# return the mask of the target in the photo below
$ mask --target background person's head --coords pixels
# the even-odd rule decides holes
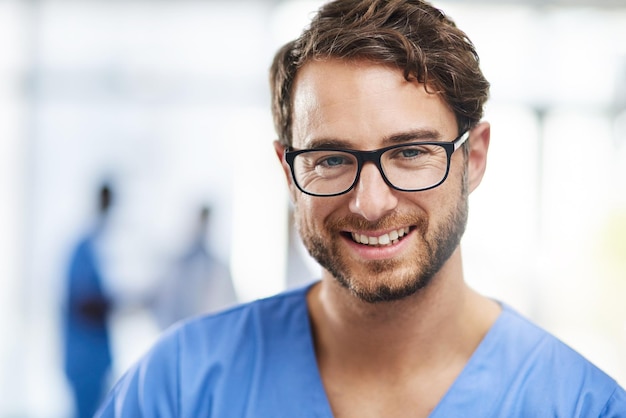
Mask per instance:
[[[97,209],[100,216],[105,216],[109,212],[111,207],[113,203],[114,198],[112,186],[108,183],[104,183],[99,187],[98,196],[98,205]]]

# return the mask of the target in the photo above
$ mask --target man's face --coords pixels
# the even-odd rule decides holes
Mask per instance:
[[[467,189],[462,151],[453,155],[449,176],[443,184],[432,190],[417,192],[400,192],[388,187],[373,163],[365,163],[356,187],[346,194],[333,197],[314,197],[298,192],[287,172],[295,208],[296,223],[306,248],[325,270],[324,275],[330,275],[364,301],[376,302],[400,299],[426,286],[458,246],[467,220]],[[453,113],[438,95],[427,93],[422,84],[406,82],[400,70],[377,65],[332,60],[310,62],[299,71],[294,87],[293,102],[293,147],[301,150],[321,145],[361,150],[372,150],[392,144],[391,139],[400,137],[403,143],[422,140],[451,141],[457,136],[457,124]]]

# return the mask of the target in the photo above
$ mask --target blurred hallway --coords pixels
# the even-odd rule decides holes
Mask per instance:
[[[208,242],[216,257],[230,267],[239,299],[248,300],[272,294],[300,280],[287,277],[289,254],[289,205],[283,178],[272,148],[273,136],[266,72],[276,47],[294,36],[321,1],[104,1],[0,1],[0,231],[0,417],[67,418],[71,410],[70,393],[62,372],[61,309],[65,268],[73,239],[90,223],[92,188],[104,175],[117,179],[120,204],[107,239],[107,292],[118,297],[122,307],[113,317],[114,379],[153,341],[159,330],[147,309],[138,304],[184,242],[187,214],[203,202],[212,202],[214,227]],[[470,198],[470,219],[464,247],[468,281],[485,294],[506,301],[566,341],[626,386],[626,142],[626,5],[624,1],[576,2],[494,2],[441,0],[433,3],[450,13],[475,42],[493,91],[486,117],[492,124],[491,156],[483,186]],[[316,269],[305,259],[303,277],[316,278]]]

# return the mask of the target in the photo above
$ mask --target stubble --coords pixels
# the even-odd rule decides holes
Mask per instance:
[[[433,226],[423,214],[392,214],[374,223],[368,222],[358,216],[352,215],[342,219],[325,221],[324,228],[332,239],[328,240],[318,231],[306,226],[301,218],[296,217],[299,231],[305,246],[313,258],[334,277],[337,282],[361,300],[370,303],[378,303],[400,300],[416,293],[427,287],[458,246],[465,231],[468,217],[467,184],[463,178],[460,198],[437,225]],[[420,241],[409,258],[400,259],[372,260],[362,263],[360,267],[368,277],[357,277],[342,254],[339,234],[346,230],[373,231],[412,224],[412,233],[418,235],[412,239]]]

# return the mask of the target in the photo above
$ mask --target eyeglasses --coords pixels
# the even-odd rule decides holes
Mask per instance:
[[[357,183],[364,163],[371,162],[375,164],[387,185],[396,190],[407,192],[423,191],[437,187],[445,181],[449,171],[451,156],[469,138],[469,130],[450,142],[416,142],[394,145],[370,151],[361,151],[345,149],[324,148],[297,150],[290,148],[285,151],[285,160],[289,164],[296,186],[304,193],[314,196],[335,196],[347,193],[354,188]]]

